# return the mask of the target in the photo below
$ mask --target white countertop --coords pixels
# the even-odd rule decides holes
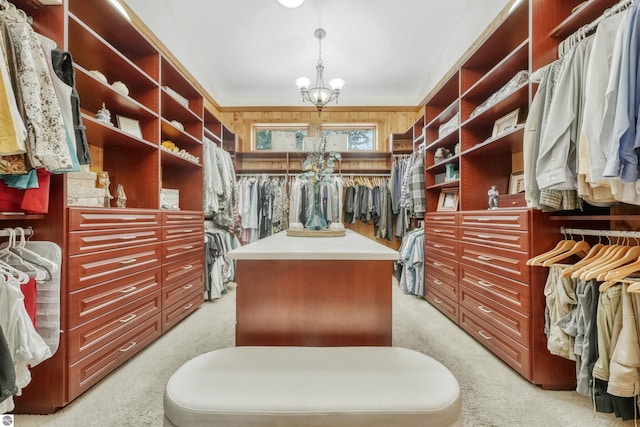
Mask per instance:
[[[247,245],[228,251],[228,258],[240,260],[361,260],[397,260],[399,256],[397,251],[374,241],[357,233],[347,229],[344,237],[294,237],[288,236],[286,231],[281,232]]]

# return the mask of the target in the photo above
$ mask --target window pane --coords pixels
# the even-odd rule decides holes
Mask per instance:
[[[308,135],[308,131],[305,129],[282,129],[274,128],[266,129],[263,128],[255,130],[256,150],[282,150],[280,144],[290,138],[295,139],[295,150],[303,150],[303,139]],[[274,136],[275,138],[275,147],[274,144]]]
[[[351,151],[374,150],[374,129],[368,128],[370,129],[326,129],[322,131],[323,139],[330,135],[348,134],[348,150]]]

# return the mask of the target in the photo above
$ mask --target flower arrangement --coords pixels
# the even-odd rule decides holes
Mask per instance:
[[[301,179],[309,181],[313,185],[318,183],[327,181],[330,175],[334,173],[335,160],[341,160],[341,154],[337,152],[325,152],[325,143],[319,138],[305,138],[305,148],[307,151],[307,156],[302,165]]]

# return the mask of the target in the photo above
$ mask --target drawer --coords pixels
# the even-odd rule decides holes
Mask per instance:
[[[460,308],[460,325],[463,329],[491,351],[502,360],[526,378],[531,380],[531,351],[509,337],[475,316],[464,307]]]
[[[529,313],[531,304],[531,287],[524,283],[508,279],[504,277],[489,273],[463,264],[460,268],[460,284],[465,286],[487,296],[492,300],[504,305],[520,313]]]
[[[203,291],[193,293],[188,297],[162,311],[162,331],[165,332],[175,325],[181,320],[194,311],[203,303]]]
[[[122,229],[106,230],[97,230],[73,232],[69,234],[68,252],[70,256],[98,251],[108,251],[121,248],[152,243],[159,243],[161,240],[161,231],[160,227],[151,227],[147,228]]]
[[[196,274],[203,274],[204,270],[204,257],[200,255],[196,255],[167,264],[163,264],[162,269],[162,283],[163,287],[171,285],[174,282],[182,280],[186,277],[190,277]]]
[[[460,262],[463,265],[469,265],[482,270],[523,282],[529,284],[530,268],[525,264],[528,259],[527,253],[473,244],[462,244]]]
[[[185,224],[176,226],[164,227],[162,229],[162,240],[167,241],[185,238],[192,238],[199,237],[202,241],[204,238],[204,226],[202,222],[197,224]]]
[[[459,291],[459,304],[477,317],[485,321],[525,347],[530,348],[529,318],[526,315],[519,313],[493,301],[492,299],[463,285]]]
[[[528,210],[510,210],[506,211],[494,210],[492,211],[487,211],[465,212],[461,214],[460,226],[469,227],[485,227],[505,229],[524,230],[528,229]]]
[[[456,259],[448,258],[430,254],[426,254],[424,264],[425,274],[433,273],[443,280],[447,280],[453,283],[457,283],[458,281],[459,264]]]
[[[105,282],[69,293],[69,327],[75,327],[90,320],[103,315],[144,296],[154,293],[160,293],[161,285],[161,270],[159,266],[145,271]]]
[[[85,255],[73,256],[69,258],[69,290],[71,291],[95,285],[99,283],[159,266],[161,258],[161,244],[152,244],[116,250],[105,253],[97,253]]]
[[[425,289],[429,289],[434,290],[448,297],[453,301],[458,302],[458,284],[454,281],[449,278],[445,278],[441,277],[434,271],[431,269],[425,272]]]
[[[202,270],[197,271],[193,271],[190,276],[183,277],[179,280],[174,281],[162,288],[162,307],[165,308],[174,304],[184,298],[189,294],[193,294],[196,290],[200,290],[200,294],[204,295],[204,275]]]
[[[425,215],[426,228],[438,227],[446,225],[453,226],[458,225],[458,213],[452,213],[432,212]]]
[[[474,228],[460,227],[460,241],[468,243],[474,243],[489,246],[499,247],[509,249],[526,252],[529,252],[529,233],[525,231],[509,230],[497,230],[489,228]]]
[[[162,225],[182,225],[188,223],[197,223],[203,226],[204,222],[204,216],[203,212],[199,211],[168,211],[164,210],[162,213]]]
[[[159,210],[125,209],[120,209],[98,208],[91,209],[87,208],[69,208],[69,226],[70,230],[75,231],[90,229],[118,229],[131,227],[154,226],[160,226],[161,216]]]
[[[433,305],[437,309],[440,311],[454,322],[458,324],[458,316],[459,306],[457,302],[453,302],[446,297],[436,291],[429,289],[425,289],[425,299]]]
[[[161,333],[161,318],[159,314],[129,330],[104,347],[72,365],[68,368],[69,384],[69,400],[72,400],[85,391],[127,360],[136,354],[147,345],[159,337]]]
[[[125,333],[129,330],[151,318],[156,317],[161,311],[161,295],[159,290],[151,294],[120,307],[116,310],[68,331],[69,349],[69,361],[73,363],[87,356]]]
[[[438,255],[447,258],[451,258],[457,260],[458,258],[459,243],[457,241],[453,240],[438,238],[431,238],[425,240],[425,254],[434,255]]]
[[[459,232],[459,228],[456,226],[443,225],[436,223],[431,223],[427,222],[425,225],[425,237],[428,241],[434,238],[444,238],[454,240],[458,240]]]
[[[200,236],[183,239],[177,239],[162,243],[162,258],[164,264],[175,260],[196,256],[204,257],[204,238],[201,234]]]

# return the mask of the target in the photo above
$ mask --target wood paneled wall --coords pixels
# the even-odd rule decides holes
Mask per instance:
[[[394,133],[401,133],[407,130],[423,112],[422,108],[413,107],[399,108],[392,107],[388,108],[359,108],[337,107],[324,109],[320,114],[315,110],[303,108],[256,108],[239,109],[219,108],[217,116],[224,124],[242,140],[242,147],[235,147],[239,151],[251,151],[252,127],[255,124],[280,123],[337,124],[363,123],[374,124],[378,125],[378,151],[389,151],[389,134]]]

